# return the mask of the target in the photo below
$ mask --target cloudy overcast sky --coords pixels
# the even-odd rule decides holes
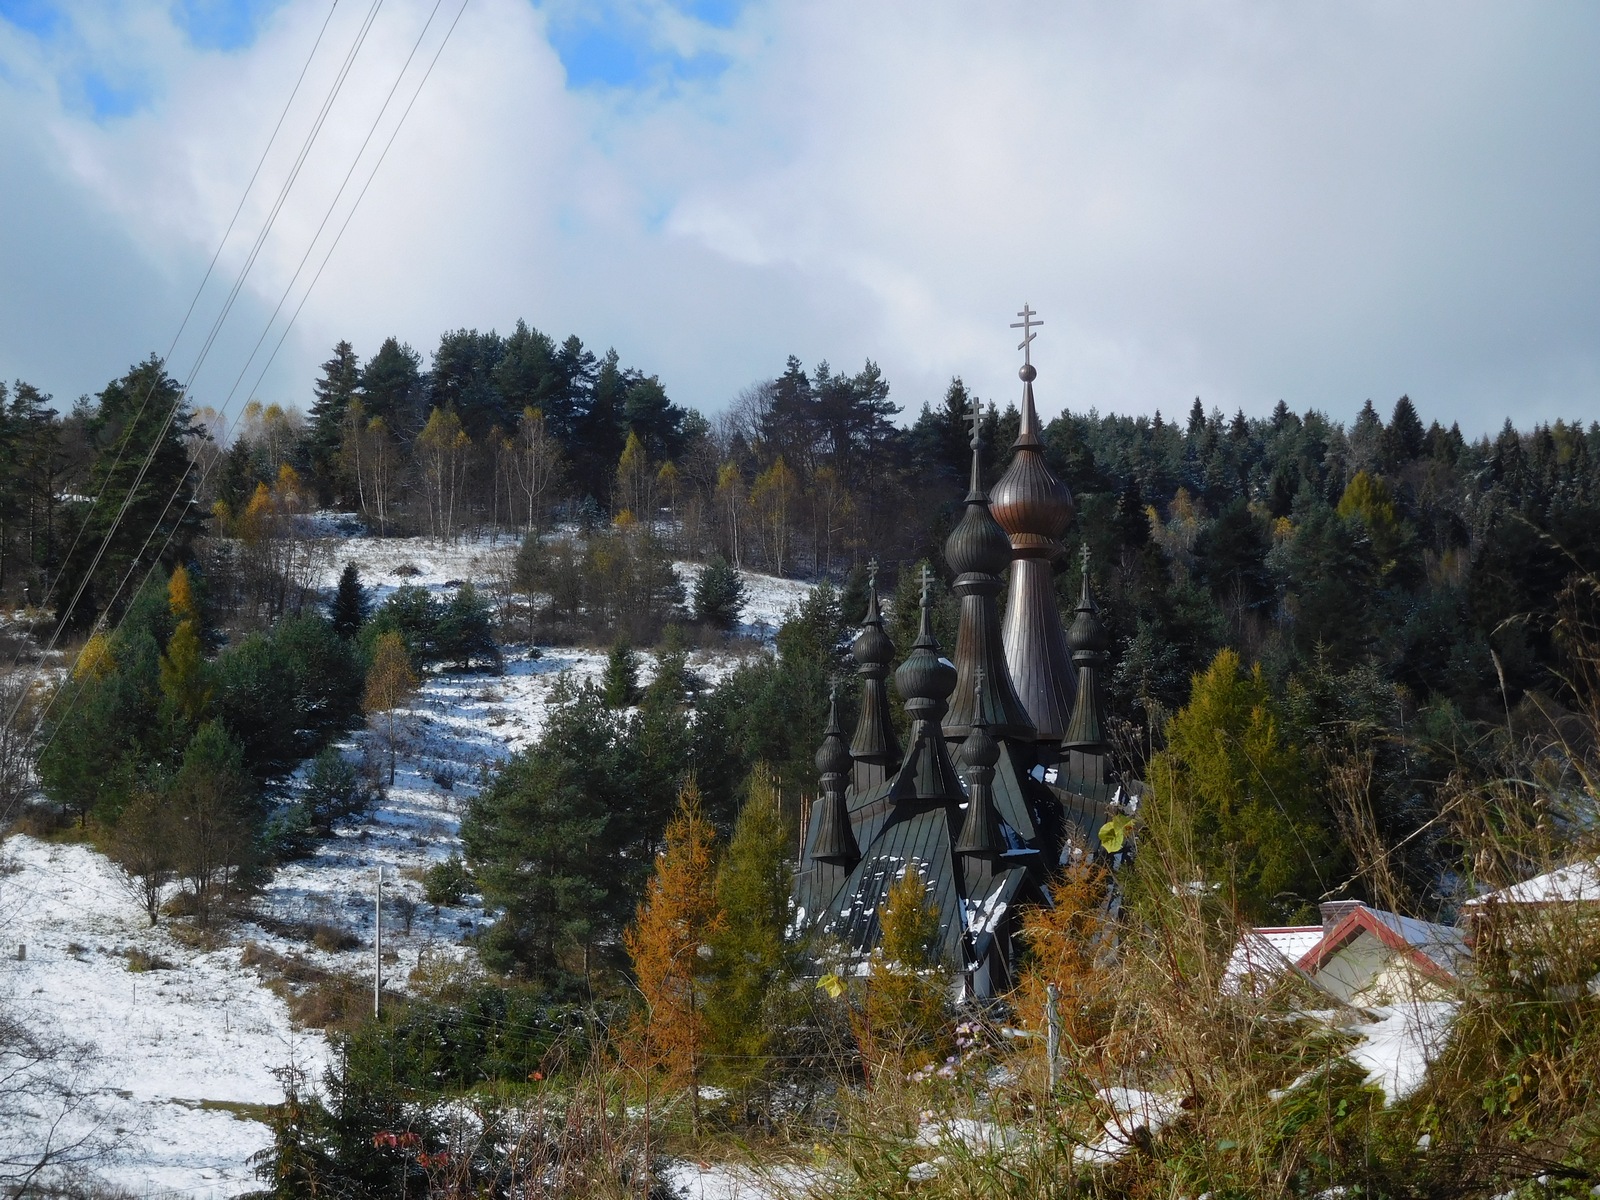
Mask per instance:
[[[1046,320],[1036,347],[1043,409],[1184,413],[1192,400],[1262,415],[1279,399],[1348,420],[1369,396],[1385,414],[1403,391],[1431,418],[1480,433],[1512,419],[1600,418],[1600,9],[1581,3],[1029,3],[681,0],[323,0],[0,0],[0,377],[28,379],[68,402],[171,343],[220,243],[223,251],[169,363],[198,403],[237,409],[249,396],[306,406],[317,363],[344,337],[365,357],[390,333],[428,353],[446,328],[508,329],[520,318],[660,375],[675,399],[712,411],[794,355],[851,370],[876,359],[909,415],[959,373],[985,396],[1007,401],[1016,391],[1014,311],[1029,300]],[[269,217],[272,225],[203,361],[209,333]],[[387,155],[309,294],[305,291],[387,144]],[[346,61],[349,71],[304,150]]]

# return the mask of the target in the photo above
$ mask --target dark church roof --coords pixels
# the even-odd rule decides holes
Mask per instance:
[[[1024,420],[1011,467],[990,500],[979,484],[976,438],[972,479],[961,520],[945,545],[962,607],[954,664],[943,658],[932,628],[926,578],[918,637],[893,678],[912,725],[905,752],[896,744],[885,684],[894,649],[884,630],[874,582],[854,652],[863,681],[862,706],[846,769],[836,705],[817,759],[822,786],[811,816],[796,885],[797,926],[863,956],[879,943],[879,914],[891,886],[911,867],[921,872],[940,914],[940,955],[947,964],[985,977],[993,989],[1009,975],[1016,906],[1043,898],[1069,844],[1092,848],[1116,792],[1108,762],[1102,689],[1109,644],[1087,577],[1069,639],[1055,600],[1049,565],[1072,513],[1071,495],[1042,462],[1031,388],[1031,361],[1024,366]],[[1002,640],[995,607],[1001,572],[1011,570],[1011,596]],[[1020,686],[1012,670],[1019,657],[1029,672]]]

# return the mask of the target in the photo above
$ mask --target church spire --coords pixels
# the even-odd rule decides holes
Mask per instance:
[[[1075,506],[1069,489],[1057,478],[1044,461],[1033,392],[1036,371],[1031,362],[1032,329],[1041,324],[1026,304],[1013,328],[1023,328],[1025,363],[1018,373],[1023,383],[1022,417],[1011,464],[992,492],[990,508],[994,518],[1009,536],[1013,555],[1003,636],[1005,656],[1014,687],[1040,742],[1057,742],[1065,732],[1072,705],[1075,678],[1054,593],[1051,562],[1061,551],[1060,539],[1074,516]]]
[[[860,712],[849,750],[854,762],[851,783],[857,795],[884,782],[900,763],[901,753],[894,729],[888,694],[885,683],[895,648],[884,628],[876,586],[878,565],[875,559],[869,563],[867,611],[851,649],[862,681]]]
[[[998,822],[991,787],[1000,754],[1000,747],[990,735],[980,710],[960,748],[968,794],[967,810],[959,838],[954,848],[956,853],[987,857],[996,856],[1004,850],[1004,844],[998,828]],[[977,691],[984,687],[984,673],[980,670],[974,686]]]
[[[1011,544],[991,514],[989,499],[982,489],[979,432],[980,407],[975,399],[970,413],[972,458],[970,483],[962,518],[945,542],[946,563],[956,576],[952,591],[960,598],[960,621],[955,653],[957,675],[954,699],[943,724],[946,737],[954,741],[965,737],[978,719],[993,730],[994,736],[1033,740],[1034,731],[1007,670],[996,598],[1002,585],[1001,576],[1011,561]]]
[[[1086,544],[1082,552],[1082,588],[1076,615],[1067,635],[1077,673],[1076,694],[1071,719],[1062,741],[1062,750],[1089,755],[1104,755],[1109,748],[1104,723],[1100,676],[1106,665],[1106,653],[1110,646],[1109,636],[1100,618],[1090,583],[1090,554]]]
[[[851,758],[839,726],[836,690],[830,698],[829,719],[815,762],[820,775],[819,814],[813,821],[808,856],[814,860],[830,862],[849,867],[859,860],[860,854],[849,817],[845,792],[851,765]]]
[[[956,682],[956,668],[942,657],[931,626],[931,576],[924,565],[922,580],[920,630],[911,652],[895,673],[895,685],[912,720],[910,743],[894,784],[894,796],[910,799],[958,803],[964,792],[950,760],[940,725]]]

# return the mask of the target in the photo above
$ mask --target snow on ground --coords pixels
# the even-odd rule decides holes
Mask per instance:
[[[0,1004],[34,1031],[59,1033],[92,1047],[96,1061],[85,1082],[101,1132],[116,1144],[114,1163],[100,1172],[110,1181],[138,1193],[180,1189],[190,1195],[231,1195],[255,1185],[246,1161],[270,1141],[265,1126],[213,1105],[277,1103],[283,1091],[273,1069],[293,1064],[319,1075],[329,1050],[321,1034],[292,1029],[284,1003],[239,963],[238,946],[202,952],[178,942],[164,926],[151,930],[141,907],[122,887],[118,870],[86,845],[51,845],[19,834],[5,843],[6,872],[0,875],[0,931],[8,951],[0,961]],[[138,972],[130,970],[127,951],[137,950],[166,961],[170,968]],[[39,1129],[0,1130],[0,1138],[38,1145]],[[26,958],[17,959],[17,945],[26,946]]]
[[[385,986],[403,988],[423,954],[466,955],[462,943],[485,918],[478,897],[436,910],[423,899],[422,874],[460,849],[459,824],[471,799],[499,763],[540,736],[558,677],[599,678],[607,656],[598,649],[509,647],[503,676],[429,674],[404,715],[405,735],[394,784],[374,811],[344,824],[308,858],[282,867],[252,905],[259,916],[226,932],[235,944],[208,952],[188,948],[161,926],[153,931],[112,864],[87,846],[48,844],[18,835],[3,845],[14,870],[0,875],[0,941],[12,948],[0,961],[0,1003],[38,1028],[56,1028],[96,1049],[103,1065],[94,1084],[96,1109],[121,1145],[105,1178],[138,1194],[232,1195],[256,1185],[246,1160],[269,1142],[264,1125],[215,1105],[265,1105],[283,1098],[274,1070],[294,1063],[318,1078],[329,1049],[320,1033],[292,1029],[285,1005],[240,958],[244,941],[361,979],[371,977],[375,871],[385,868]],[[486,585],[515,553],[516,539],[380,539],[356,537],[334,540],[323,585],[331,591],[345,562],[355,561],[376,603],[406,583],[444,593],[460,579]],[[810,587],[807,583],[745,574],[750,595],[742,633],[728,648],[692,653],[689,665],[714,684],[763,644]],[[693,1200],[749,1200],[766,1195],[755,1176],[717,1167],[697,1174]],[[305,936],[316,925],[353,934],[355,949],[318,949]],[[128,970],[129,948],[171,962],[171,969],[135,973]],[[656,659],[641,652],[641,675],[650,678]],[[360,756],[362,735],[342,747],[350,757]],[[689,588],[698,566],[677,564]],[[14,959],[18,943],[28,946],[25,960]]]
[[[674,1194],[686,1200],[776,1200],[780,1197],[810,1193],[822,1178],[814,1169],[791,1164],[779,1164],[760,1169],[731,1164],[678,1161],[672,1163],[662,1172],[665,1182]]]

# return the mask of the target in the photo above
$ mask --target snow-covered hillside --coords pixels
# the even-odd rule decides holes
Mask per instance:
[[[246,1107],[282,1099],[276,1070],[293,1064],[317,1076],[329,1050],[325,1037],[293,1028],[286,1005],[255,969],[242,964],[247,946],[362,979],[371,979],[374,881],[379,865],[385,869],[385,987],[403,988],[424,955],[467,955],[463,942],[484,916],[476,898],[435,910],[423,900],[422,873],[460,848],[458,825],[468,803],[499,762],[538,738],[553,686],[562,673],[596,678],[606,658],[598,649],[545,648],[533,659],[526,646],[510,645],[504,676],[429,675],[404,716],[408,737],[394,785],[376,810],[344,826],[310,858],[283,867],[252,904],[260,919],[227,926],[226,944],[206,952],[186,946],[163,925],[153,930],[114,866],[87,846],[48,844],[18,835],[4,844],[0,887],[0,1002],[34,1028],[53,1029],[94,1049],[93,1114],[116,1152],[97,1174],[137,1195],[228,1196],[256,1185],[245,1161],[268,1143],[268,1133]],[[344,563],[354,561],[378,600],[406,583],[441,592],[467,579],[484,588],[507,567],[515,542],[350,538],[332,544],[325,587],[331,590]],[[809,589],[804,583],[748,574],[742,650],[692,655],[691,666],[713,683],[760,646]],[[305,934],[318,927],[351,935],[351,950],[319,949]],[[130,971],[128,951],[168,964],[158,970]],[[0,1142],[39,1137],[37,1128],[0,1129]],[[689,586],[697,565],[676,565]],[[648,680],[655,660],[645,652],[641,672]],[[359,754],[357,738],[343,748]]]

